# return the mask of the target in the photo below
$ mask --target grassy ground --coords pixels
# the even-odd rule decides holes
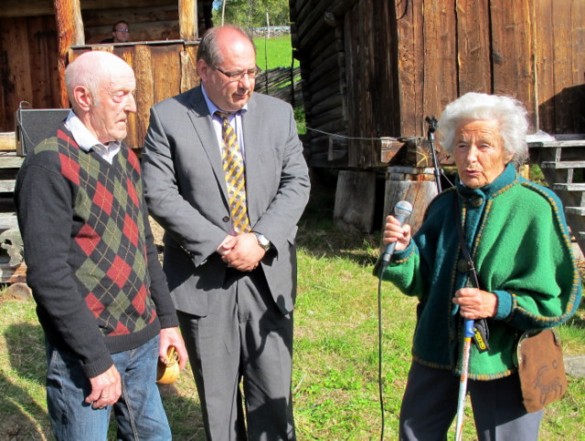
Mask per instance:
[[[280,67],[290,67],[292,62],[291,39],[290,35],[283,35],[278,37],[268,39],[262,37],[254,38],[254,42],[257,50],[257,65],[264,70]],[[294,59],[294,65],[295,67],[299,65],[299,61]]]
[[[371,274],[372,266],[378,253],[378,236],[337,231],[331,224],[331,192],[318,191],[318,184],[299,231],[299,294],[295,318],[296,322],[293,385],[298,440],[368,440],[380,438],[381,422],[378,392],[378,345],[377,281]],[[14,299],[5,294],[0,296],[0,389],[4,398],[0,403],[0,440],[50,440],[43,383],[45,357],[42,333],[35,316],[33,302]],[[410,345],[414,323],[414,301],[401,295],[389,283],[382,286],[383,366],[385,419],[385,440],[395,440],[399,407],[410,359]],[[204,440],[199,404],[191,373],[186,370],[175,385],[160,387],[176,441]],[[547,409],[540,440],[585,440],[585,415],[582,410],[585,403],[585,379],[569,378],[569,392],[564,399]],[[582,306],[577,317],[561,330],[566,355],[585,354],[585,311]],[[465,440],[475,439],[469,408],[465,425]]]

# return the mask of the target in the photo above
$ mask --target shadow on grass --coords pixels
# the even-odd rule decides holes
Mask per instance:
[[[194,398],[195,392],[191,373],[186,371],[181,372],[181,376],[189,376],[189,385],[178,384],[166,385],[160,385],[159,388],[172,432],[173,440],[178,441],[203,441],[206,439],[201,410],[198,400]],[[192,392],[193,398],[188,397],[189,392]]]
[[[35,402],[35,398],[24,388],[15,384],[14,379],[1,375],[0,380],[0,386],[5,398],[0,406],[0,438],[14,440],[44,440],[48,438],[50,432],[46,409]],[[5,332],[5,336],[11,368],[16,371],[18,377],[31,381],[40,385],[44,385],[45,367],[45,355],[43,334],[40,327],[25,323],[10,326]]]
[[[370,266],[373,268],[378,256],[378,237],[364,233],[343,231],[334,226],[332,222],[327,226],[317,227],[303,220],[301,220],[297,237],[297,246],[303,249],[311,255],[318,258],[323,257],[336,257],[351,260],[363,266]]]
[[[0,440],[49,440],[51,431],[46,408],[37,404],[39,397],[33,397],[24,388],[14,384],[14,380],[4,375],[0,375],[0,389],[5,398],[0,403]],[[4,334],[6,340],[10,366],[16,373],[17,377],[31,381],[42,386],[42,399],[45,399],[44,390],[46,367],[44,336],[40,326],[24,323],[9,326]],[[195,393],[192,385],[191,372],[182,372],[187,393],[174,385],[159,387],[173,435],[173,440],[184,441],[204,441],[205,437],[200,406],[197,400],[190,397]],[[115,439],[116,423],[112,420],[110,431],[110,438]]]
[[[567,325],[576,328],[585,329],[585,300],[582,300],[582,301],[576,313],[572,318],[568,320]]]
[[[380,242],[380,234],[369,234],[359,231],[349,231],[340,229],[334,225],[333,218],[336,184],[337,176],[335,172],[322,170],[311,174],[311,196],[299,224],[299,229],[297,237],[297,245],[315,257],[338,257],[352,260],[363,266],[373,266],[377,259]]]
[[[10,379],[3,375],[0,375],[0,387],[4,396],[3,402],[0,406],[0,439],[11,440],[44,440],[48,439],[50,431],[48,427],[48,423],[46,411],[40,406],[36,404],[31,396],[22,388],[13,384]]]

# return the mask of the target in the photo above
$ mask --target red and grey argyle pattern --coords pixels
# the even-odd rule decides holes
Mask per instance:
[[[130,149],[122,148],[111,165],[94,153],[81,150],[67,133],[60,130],[57,134],[57,145],[53,144],[47,148],[58,148],[61,171],[72,187],[74,216],[82,220],[82,227],[72,232],[74,247],[72,254],[76,261],[72,265],[79,287],[85,299],[86,304],[96,318],[104,335],[113,336],[138,332],[156,319],[156,312],[148,290],[149,285],[145,236],[146,208],[143,204],[139,159]]]

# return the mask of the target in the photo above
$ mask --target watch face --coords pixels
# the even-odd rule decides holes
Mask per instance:
[[[266,237],[260,234],[256,234],[257,239],[260,246],[266,250],[268,250],[270,247],[270,243]]]

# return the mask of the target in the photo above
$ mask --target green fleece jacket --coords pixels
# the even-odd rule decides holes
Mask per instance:
[[[464,230],[465,239],[476,266],[481,289],[494,293],[499,298],[496,316],[487,320],[490,334],[488,351],[480,353],[473,344],[469,366],[469,379],[486,380],[507,376],[516,371],[515,348],[522,331],[553,327],[567,321],[577,310],[581,297],[581,282],[572,252],[569,234],[561,203],[553,192],[519,176],[510,164],[497,179],[482,188],[473,190],[461,184],[437,196],[428,207],[423,224],[406,249],[395,253],[382,276],[386,280],[391,281],[405,294],[418,297],[417,322],[412,350],[414,359],[425,366],[450,370],[459,374],[462,345],[462,321],[452,300],[455,292],[468,284],[468,274],[463,265],[457,263],[464,258],[460,251],[456,216],[460,216]]]

